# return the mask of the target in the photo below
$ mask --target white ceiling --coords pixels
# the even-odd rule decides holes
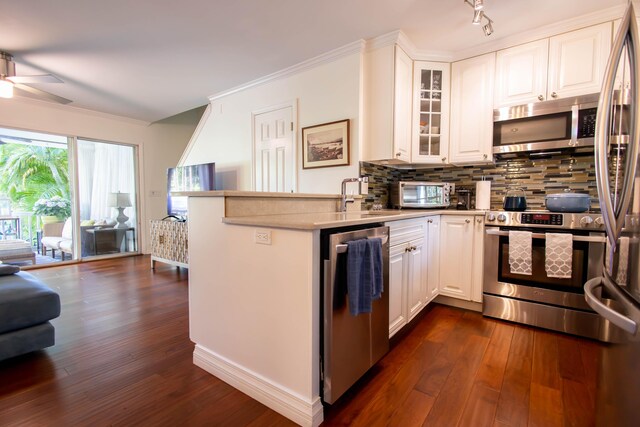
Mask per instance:
[[[41,84],[36,87],[73,100],[74,106],[152,122],[206,104],[208,96],[274,72],[360,39],[367,39],[399,29],[403,30],[420,50],[457,52],[520,32],[625,3],[625,0],[485,0],[485,11],[494,21],[495,34],[487,39],[478,27],[470,25],[472,10],[460,0],[111,0],[25,0],[19,1],[0,0],[0,49],[16,56],[18,74],[54,73],[66,84]]]

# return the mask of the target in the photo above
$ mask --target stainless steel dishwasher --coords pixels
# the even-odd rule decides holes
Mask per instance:
[[[389,349],[389,311],[388,272],[389,248],[388,243],[389,227],[378,224],[368,224],[366,228],[348,228],[324,230],[321,234],[321,252],[323,263],[322,281],[323,285],[321,310],[322,316],[321,364],[322,394],[324,403],[332,404],[381,358]],[[359,239],[377,237],[382,239],[383,277],[383,290],[381,298],[373,301],[372,312],[352,316],[349,311],[346,278],[347,242]]]

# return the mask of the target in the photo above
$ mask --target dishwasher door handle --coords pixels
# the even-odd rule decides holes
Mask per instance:
[[[337,245],[336,246],[336,253],[346,253],[348,249],[348,245],[346,244],[339,244]],[[385,236],[376,237],[381,239],[381,244],[384,245],[386,244],[388,240],[388,236],[384,235]]]
[[[630,334],[635,335],[637,331],[638,326],[636,322],[602,303],[602,302],[595,293],[596,289],[604,287],[603,278],[601,277],[597,277],[587,281],[584,286],[585,298],[591,308],[603,317],[612,323]]]

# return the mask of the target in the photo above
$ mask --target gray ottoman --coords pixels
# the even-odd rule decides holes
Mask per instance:
[[[0,276],[0,360],[5,359],[54,345],[55,341],[54,328],[48,321],[60,316],[60,296],[31,274],[24,272],[20,272],[12,275]]]

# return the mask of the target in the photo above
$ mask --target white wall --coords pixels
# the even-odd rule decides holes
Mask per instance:
[[[161,218],[166,215],[166,167],[176,165],[202,113],[202,109],[197,109],[151,124],[145,122],[72,107],[21,98],[7,99],[0,98],[0,127],[28,130],[99,140],[124,143],[137,146],[139,151],[139,162],[138,167],[140,179],[139,214],[141,230],[139,237],[142,250],[146,253],[146,245],[148,233],[148,220]],[[161,197],[150,197],[150,190],[162,191]]]
[[[342,179],[359,175],[359,149],[361,134],[361,82],[362,54],[357,52],[305,70],[293,75],[264,83],[215,100],[211,104],[211,111],[199,134],[190,144],[181,164],[215,162],[217,175],[223,174],[224,189],[252,190],[252,133],[251,112],[297,99],[298,125],[296,143],[296,160],[298,175],[298,192],[309,193],[339,193]],[[308,126],[350,118],[350,166],[303,170],[301,163],[301,129]]]

